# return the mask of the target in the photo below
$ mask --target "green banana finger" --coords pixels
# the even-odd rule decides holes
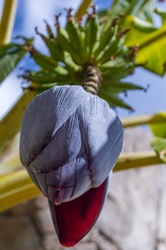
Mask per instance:
[[[64,53],[65,57],[64,55],[64,61],[66,65],[66,69],[68,69],[68,70],[73,72],[73,74],[79,71],[81,71],[82,68],[76,64],[74,62],[71,56],[72,55],[67,52]]]
[[[37,34],[40,35],[42,39],[48,48],[50,53],[51,57],[56,61],[64,62],[64,52],[59,46],[57,43],[58,42],[54,39],[51,39],[38,32],[37,28],[35,29]]]
[[[114,29],[118,29],[118,26],[114,27],[116,26],[108,26],[106,30],[105,31],[101,33],[100,37],[99,44],[98,48],[94,51],[94,56],[96,57],[98,56],[100,52],[104,50],[111,40],[113,36],[114,36],[117,31]],[[101,29],[102,31],[102,26]]]
[[[82,61],[78,55],[78,51],[76,50],[75,49],[70,41],[67,31],[61,27],[58,20],[59,16],[60,15],[56,16],[56,20],[57,34],[56,40],[59,46],[60,47],[65,51],[69,52],[70,53],[72,57],[74,62],[79,65],[82,65],[83,62]]]
[[[77,52],[73,47],[69,40],[70,39],[66,37],[66,33],[67,34],[65,30],[60,27],[58,30],[57,35],[57,42],[59,46],[60,47],[65,51],[66,51],[71,54],[73,60],[76,64],[81,65],[82,65],[80,58],[78,56]]]
[[[67,75],[61,75],[54,73],[46,72],[48,73],[44,72],[31,72],[26,75],[23,75],[22,78],[26,79],[26,80],[35,82],[36,83],[43,84],[47,84],[59,82],[63,82],[68,81],[69,76]]]
[[[30,52],[31,56],[33,56],[33,58],[39,66],[45,69],[50,71],[54,71],[55,67],[57,66],[57,62],[55,61],[50,57],[46,56],[42,54],[38,51],[36,49],[32,48],[29,52]]]
[[[102,64],[100,68],[102,70],[100,71],[111,70],[112,68],[114,69],[119,68],[117,69],[126,67],[126,62],[123,60],[119,60],[113,59],[115,60],[110,60],[105,63]]]
[[[90,58],[92,54],[94,47],[96,50],[96,46],[94,45],[98,45],[99,35],[99,23],[98,16],[96,12],[96,6],[92,6],[93,12],[92,10],[92,14],[88,14],[87,20],[86,23],[85,38],[85,42],[87,50],[88,57]]]
[[[96,59],[97,63],[100,65],[108,60],[113,56],[115,51],[116,51],[117,47],[117,43],[118,41],[116,37],[114,36],[111,40],[111,41],[106,47],[102,52],[101,50],[101,52]]]
[[[71,42],[75,48],[77,50],[81,53],[83,48],[82,39],[79,28],[79,24],[76,22],[75,17],[72,16],[71,13],[73,9],[71,8],[70,7],[67,11],[67,18],[66,31],[68,32],[69,38]]]

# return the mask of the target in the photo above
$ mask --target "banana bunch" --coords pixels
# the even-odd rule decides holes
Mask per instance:
[[[55,25],[56,31],[54,32],[45,20],[46,25],[47,35],[44,35],[39,32],[37,28],[35,29],[37,34],[41,37],[49,51],[49,55],[44,55],[36,49],[30,41],[25,39],[24,49],[29,52],[41,69],[37,72],[28,71],[22,76],[25,80],[33,82],[30,86],[35,89],[39,89],[42,91],[55,85],[72,84],[80,84],[89,92],[93,94],[100,94],[101,93],[100,89],[106,91],[106,87],[105,82],[110,82],[110,90],[106,97],[111,106],[115,104],[112,98],[114,94],[111,91],[111,83],[117,83],[116,98],[118,98],[118,94],[122,88],[118,90],[119,83],[124,84],[124,92],[126,92],[128,84],[125,87],[125,83],[121,83],[120,80],[132,73],[135,68],[139,65],[135,62],[136,46],[132,47],[131,48],[125,45],[125,36],[129,29],[118,25],[121,16],[116,16],[113,21],[106,25],[100,21],[96,11],[96,6],[92,6],[91,9],[82,20],[77,20],[72,14],[72,8],[68,9],[66,17],[67,19],[65,27],[62,27],[59,21],[60,15],[55,16],[56,21]],[[120,101],[118,105],[119,106],[130,109],[130,106],[126,106],[123,101]],[[138,89],[138,86],[132,85],[130,89]],[[143,89],[140,86],[139,89]]]

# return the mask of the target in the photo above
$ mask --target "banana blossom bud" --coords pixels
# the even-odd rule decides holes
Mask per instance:
[[[22,126],[20,144],[20,158],[22,163],[26,168],[32,180],[48,199],[50,210],[57,235],[62,245],[67,246],[73,246],[88,233],[96,221],[100,213],[107,193],[109,177],[120,153],[122,148],[123,136],[123,132],[122,125],[118,117],[110,108],[107,102],[95,95],[88,94],[81,86],[67,86],[62,86],[54,87],[40,94],[30,103],[25,112]]]

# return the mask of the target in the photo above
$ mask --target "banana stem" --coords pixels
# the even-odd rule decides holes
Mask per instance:
[[[163,162],[154,151],[143,151],[145,152],[140,152],[126,153],[122,153],[119,158],[115,166],[114,171],[114,172],[117,171],[128,170],[126,169],[137,168],[147,166],[149,166],[157,164],[163,164]]]
[[[101,75],[100,70],[96,67],[92,65],[88,65],[90,66],[86,66],[86,68],[85,68],[83,73],[84,77],[84,81],[82,85],[84,89],[88,92],[92,94],[96,94],[97,95],[99,88],[99,87],[101,84]]]
[[[89,7],[93,1],[94,0],[83,0],[76,13],[75,12],[75,16],[78,20],[79,19],[83,16],[84,16]]]
[[[154,115],[148,114],[150,115],[145,115],[133,117],[127,118],[122,118],[121,120],[124,128],[129,127],[142,125],[146,124],[150,125],[148,124],[155,124],[165,122],[166,124],[166,118],[156,114]]]
[[[17,0],[4,0],[4,6],[1,20],[0,27],[0,45],[9,43],[10,41],[13,28],[15,17],[17,4]]]

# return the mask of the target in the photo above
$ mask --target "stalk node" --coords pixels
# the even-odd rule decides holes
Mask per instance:
[[[99,68],[96,67],[92,65],[89,65],[84,68],[83,76],[84,74],[84,81],[82,85],[84,89],[88,92],[92,94],[96,94],[97,96],[99,89],[99,88],[101,85],[101,79],[102,81],[101,73],[99,69]]]

